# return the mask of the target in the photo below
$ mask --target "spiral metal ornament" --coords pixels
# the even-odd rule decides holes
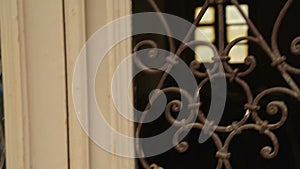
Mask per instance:
[[[182,90],[176,86],[163,88],[162,85],[165,81],[167,75],[162,75],[158,88],[166,93],[169,92],[176,92],[182,94],[188,101],[185,106],[182,100],[176,99],[170,100],[166,106],[164,114],[166,119],[166,122],[177,127],[177,131],[173,134],[172,143],[175,150],[179,153],[185,153],[190,147],[189,142],[180,135],[192,129],[200,130],[210,134],[213,141],[217,149],[215,156],[218,162],[215,168],[220,169],[224,167],[227,169],[232,169],[231,160],[231,156],[236,152],[230,152],[230,145],[235,137],[242,134],[246,131],[252,130],[259,134],[264,135],[271,141],[271,145],[262,147],[259,153],[264,159],[272,159],[278,154],[279,148],[279,142],[274,132],[285,124],[288,116],[288,108],[286,103],[282,100],[270,100],[264,107],[262,101],[266,96],[274,94],[281,94],[300,101],[300,90],[299,86],[293,78],[293,75],[300,75],[300,68],[293,67],[287,63],[287,57],[283,56],[278,47],[277,37],[283,20],[294,0],[287,0],[280,12],[273,27],[271,39],[271,44],[268,43],[252,21],[242,10],[238,0],[229,0],[237,9],[248,25],[251,36],[239,37],[233,40],[217,52],[214,52],[214,57],[212,61],[212,66],[204,71],[199,69],[204,64],[197,60],[194,60],[189,63],[189,67],[195,77],[199,79],[198,84],[198,89],[191,95],[187,92],[179,92]],[[208,120],[202,109],[202,102],[195,102],[195,98],[199,97],[201,91],[204,90],[204,86],[221,76],[225,76],[228,81],[228,85],[236,84],[242,89],[242,93],[246,99],[243,110],[241,110],[243,117],[228,124],[223,126],[216,123],[211,119]],[[233,67],[229,62],[230,57],[228,56],[233,47],[246,40],[260,47],[266,54],[271,63],[269,66],[277,69],[286,83],[287,87],[277,87],[267,88],[255,93],[247,81],[247,77],[253,73],[259,64],[253,54],[245,58],[243,65],[245,69],[238,67]],[[187,33],[186,37],[176,51],[173,39],[168,39],[170,50],[176,56],[180,57],[187,48],[200,45],[204,45],[215,51],[216,47],[210,43],[188,40],[195,29],[193,26]],[[229,1],[219,0],[206,0],[199,14],[195,19],[194,26],[201,20],[210,5],[216,5],[222,7]],[[151,40],[146,40],[139,43],[135,46],[134,51],[138,51],[141,47],[146,45],[153,48],[148,53],[149,59],[154,59],[158,54],[156,50],[157,46],[155,42]],[[290,50],[295,55],[300,55],[300,37],[296,37],[291,43]],[[140,162],[145,169],[160,169],[161,167],[156,164],[149,164],[146,158],[139,158]],[[162,69],[167,70],[168,65],[176,65],[176,58],[172,56],[167,56],[164,65]],[[280,115],[280,120],[274,123],[262,118],[262,112],[272,117],[276,115]],[[171,30],[163,17],[159,14],[159,18],[169,34],[172,34]],[[174,115],[184,109],[187,116],[180,120],[175,118]],[[160,12],[154,0],[148,0],[149,3],[156,12]],[[137,128],[136,137],[140,137],[142,125],[142,118]],[[143,155],[143,147],[137,142],[137,152]],[[141,67],[146,67],[138,58],[134,62]],[[224,132],[227,136],[224,141],[220,139],[220,134],[224,135]],[[193,104],[199,105],[197,110],[193,109]],[[220,73],[221,67],[225,69],[225,74]],[[156,73],[156,70],[150,70],[149,73]],[[192,121],[195,115],[198,120]],[[218,18],[224,18],[223,14]],[[145,114],[147,113],[147,109],[145,109]],[[219,26],[224,28],[224,25]]]
[[[300,55],[300,36],[298,37],[297,37],[292,41],[291,46],[291,52],[295,55]]]

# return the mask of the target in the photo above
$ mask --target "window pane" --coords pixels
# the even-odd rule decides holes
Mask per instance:
[[[248,56],[248,45],[235,45],[231,50],[229,54],[230,58],[229,64],[230,63],[244,63],[244,59]]]
[[[214,27],[212,26],[199,26],[201,27],[197,27],[195,31],[195,39],[198,40],[213,42],[215,39],[215,34]]]
[[[205,13],[202,19],[201,18],[200,24],[210,24],[214,23],[215,19],[215,12],[213,7],[209,7]],[[197,17],[200,12],[202,8],[203,7],[198,7],[197,9],[196,7],[195,14],[195,18]]]
[[[212,49],[206,46],[197,46],[195,49],[195,56],[197,61],[202,62],[212,62],[212,59],[214,56]]]
[[[227,24],[231,24],[246,23],[245,19],[242,16],[238,10],[234,5],[230,5],[226,6],[226,22]],[[241,6],[243,12],[248,16],[248,5],[247,5],[243,4],[245,5],[240,5],[240,8]]]
[[[227,26],[227,41],[230,42],[235,39],[239,37],[243,37],[248,35],[248,25],[235,25],[233,26]]]

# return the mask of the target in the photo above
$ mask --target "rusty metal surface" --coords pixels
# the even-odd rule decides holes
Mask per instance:
[[[287,0],[280,12],[273,27],[271,39],[271,44],[268,43],[252,21],[243,13],[238,0],[229,1],[236,7],[246,21],[252,34],[251,36],[237,38],[225,46],[223,35],[219,39],[218,48],[219,52],[217,57],[222,61],[215,61],[212,68],[208,71],[216,76],[220,73],[219,67],[224,66],[226,77],[229,82],[238,84],[242,88],[247,99],[247,103],[244,104],[244,116],[238,121],[233,121],[230,125],[226,126],[217,125],[212,121],[208,121],[200,108],[198,115],[199,122],[193,122],[180,127],[181,122],[172,117],[171,112],[179,111],[181,104],[181,100],[173,100],[166,105],[165,116],[169,124],[178,125],[178,129],[173,138],[173,143],[177,152],[184,152],[189,148],[189,144],[185,141],[178,143],[178,138],[181,133],[190,128],[198,129],[203,131],[210,132],[208,128],[203,128],[205,122],[216,128],[211,137],[213,140],[218,151],[214,154],[218,161],[216,169],[220,169],[224,167],[227,169],[232,169],[230,158],[233,152],[229,152],[229,147],[234,137],[246,130],[255,130],[268,137],[273,145],[263,147],[260,152],[261,156],[266,159],[272,159],[277,155],[279,148],[279,141],[273,131],[285,124],[288,114],[288,109],[285,103],[279,100],[272,101],[267,104],[266,109],[262,110],[260,103],[263,97],[275,93],[280,93],[286,95],[295,99],[300,100],[300,89],[291,75],[300,75],[300,69],[292,66],[286,62],[286,57],[279,51],[277,39],[279,28],[281,23],[293,1],[294,0]],[[237,68],[233,68],[228,62],[230,58],[228,56],[230,51],[235,45],[243,40],[247,40],[259,45],[261,49],[265,51],[271,61],[271,66],[276,67],[289,87],[274,87],[266,89],[255,95],[251,91],[251,87],[244,78],[254,71],[257,65],[255,57],[251,56],[246,57],[244,64],[248,66],[247,70],[241,71]],[[162,88],[165,81],[176,60],[188,46],[187,44],[196,44],[198,41],[189,41],[190,37],[194,31],[194,27],[187,32],[185,39],[176,50],[175,44],[172,38],[168,38],[170,52],[177,54],[166,58],[163,68],[164,71],[156,88],[165,91],[175,92],[179,93],[181,89],[177,87]],[[209,82],[208,72],[201,72],[197,69],[201,66],[201,62],[195,60],[190,63],[190,67],[196,78],[202,78],[198,85],[200,91],[201,90],[203,86]],[[193,23],[195,25],[201,20],[205,12],[211,4],[217,5],[220,15],[223,15],[223,11],[224,0],[206,0],[201,11]],[[300,55],[300,37],[296,37],[292,42],[290,48],[291,52],[296,55]],[[260,115],[261,110],[262,111],[272,116],[281,113],[281,117],[278,122],[270,122],[263,119]],[[139,43],[135,46],[134,51],[138,51],[141,46],[148,45],[155,48],[157,47],[155,42],[150,40],[146,40]],[[145,169],[153,168],[158,169],[161,167],[156,164],[149,164],[145,158],[139,158],[140,162]],[[137,125],[136,133],[135,137],[141,137],[141,130],[143,126],[143,121],[147,113],[145,112]],[[163,16],[159,16],[161,21],[170,36],[171,30]],[[160,12],[159,8],[153,0],[147,0],[155,12]],[[140,143],[136,143],[137,154],[144,154],[143,149]],[[223,142],[217,133],[228,133],[227,138]],[[217,21],[222,29],[224,26],[224,21],[221,19]],[[155,70],[149,69],[148,73],[154,73],[161,70]],[[251,118],[255,123],[249,123],[247,119]],[[145,109],[148,110],[151,105],[149,103]],[[141,61],[136,61],[135,64],[142,64]],[[198,91],[193,97],[198,97],[199,91]],[[148,54],[155,55],[155,50]],[[220,19],[225,16],[219,16]],[[188,95],[184,97],[192,97]]]

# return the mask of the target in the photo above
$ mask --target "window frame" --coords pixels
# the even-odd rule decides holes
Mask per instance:
[[[207,26],[209,26],[213,27],[214,31],[214,41],[210,41],[216,46],[219,46],[219,42],[218,40],[220,37],[221,36],[219,31],[220,27],[217,22],[219,18],[218,19],[219,16],[217,8],[219,7],[216,5],[212,5],[208,7],[214,9],[214,22],[209,24],[204,24],[200,22],[196,24],[196,29],[199,28]],[[227,44],[231,42],[229,41],[228,40],[228,32],[227,28],[230,26],[236,26],[240,25],[242,26],[246,25],[247,27],[247,37],[249,34],[249,27],[246,22],[244,23],[238,23],[228,24],[227,22],[228,18],[226,18],[226,7],[231,6],[235,6],[231,4],[225,4],[223,7],[224,14],[223,16],[224,26],[223,28],[224,46],[229,45]],[[229,63],[234,64],[242,64],[244,59],[249,55],[249,45],[248,41],[243,41],[239,43],[234,46],[243,46],[247,47],[247,50],[243,60],[235,62],[236,61],[233,62],[229,61]],[[193,9],[195,17],[197,16],[196,12],[197,10],[197,8],[201,8],[203,4],[202,4],[194,7]],[[250,6],[249,4],[244,2],[245,3],[241,3],[241,5],[247,5],[248,15],[249,18],[250,12]],[[204,59],[203,62],[212,62],[213,60]],[[199,60],[197,54],[195,54],[196,60],[200,61]],[[195,40],[199,40],[201,39],[196,39],[196,35],[194,33],[195,37],[194,35]],[[195,49],[197,48],[196,46]],[[212,57],[214,56],[209,56]]]

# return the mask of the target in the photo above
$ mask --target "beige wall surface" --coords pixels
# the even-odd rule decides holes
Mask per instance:
[[[45,1],[31,0],[1,0],[1,31],[3,55],[4,97],[5,107],[7,154],[7,168],[12,169],[51,169],[55,168],[68,169],[68,149],[67,126],[67,116],[65,62],[64,38],[63,5],[62,1],[58,0]]]
[[[96,95],[99,106],[100,106],[103,114],[113,128],[129,136],[133,136],[133,123],[126,120],[120,117],[113,104],[110,90],[111,88],[111,81],[114,71],[123,59],[131,53],[131,39],[128,39],[117,45],[108,53],[104,62],[99,68],[96,80]],[[85,11],[80,13],[85,18],[81,18],[80,21],[85,23],[85,26],[78,29],[78,32],[85,33],[84,37],[88,40],[95,32],[113,20],[119,17],[129,15],[131,12],[131,1],[127,0],[85,0],[85,3],[83,4]],[[133,159],[122,158],[105,151],[89,139],[86,151],[81,149],[84,153],[88,152],[89,160],[88,164],[90,169],[105,168],[109,169],[128,168],[135,168],[135,160]],[[124,72],[124,77],[128,77],[130,80],[131,67],[129,67],[128,72]],[[111,30],[112,36],[118,36],[118,33],[122,30]],[[82,157],[74,157],[70,164],[71,166],[76,163],[77,159]],[[68,55],[68,61],[74,60],[75,55]],[[74,62],[67,62],[70,67],[74,67]],[[70,121],[70,124],[77,124],[76,119],[74,121]],[[78,142],[71,145],[76,149]],[[129,146],[130,143],[124,143],[124,146]],[[81,142],[86,146],[86,140]],[[74,30],[74,25],[69,28]],[[70,111],[70,115],[75,113]],[[75,18],[68,20],[70,21],[74,20]],[[69,37],[73,37],[71,33]],[[102,47],[100,43],[98,47]],[[81,49],[73,49],[78,51]],[[75,133],[73,137],[77,137]],[[106,106],[101,107],[103,105],[110,105]],[[76,18],[80,18],[80,15]],[[81,33],[80,37],[83,37]],[[123,81],[125,85],[127,83]],[[73,131],[77,132],[71,128]],[[72,135],[70,138],[72,140]],[[111,144],[116,144],[115,142]]]
[[[2,52],[4,93],[6,129],[7,169],[89,169],[104,168],[108,169],[127,168],[135,168],[134,159],[121,158],[105,151],[94,144],[83,131],[79,123],[74,110],[71,91],[73,70],[78,54],[86,40],[98,29],[114,19],[131,13],[130,0],[53,0],[49,1],[43,0],[0,0],[1,46]],[[97,90],[98,103],[111,105],[104,114],[111,125],[117,130],[130,136],[133,136],[133,123],[122,119],[117,113],[112,103],[106,96],[110,97],[110,80],[102,84],[101,76],[112,77],[115,68],[131,51],[131,40],[128,39],[115,47],[109,54],[108,63],[103,67],[105,71],[98,75],[100,82],[103,86]],[[119,30],[112,30],[112,33],[117,35]],[[125,75],[129,77],[130,67]]]

